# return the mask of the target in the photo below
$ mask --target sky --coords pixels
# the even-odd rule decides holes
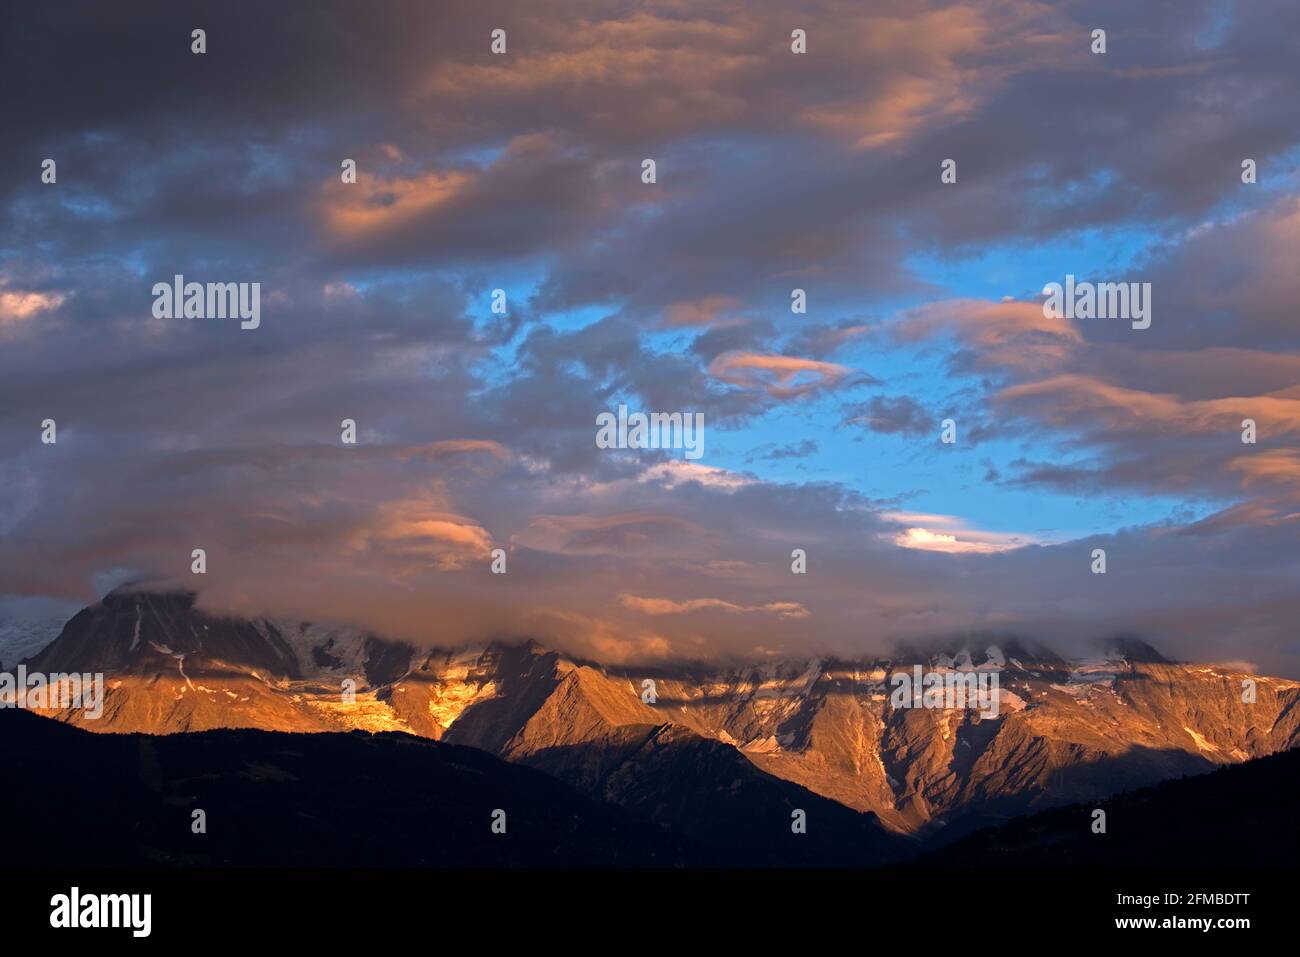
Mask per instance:
[[[432,646],[523,636],[606,662],[872,654],[901,641],[1032,637],[1070,649],[1119,633],[1141,636],[1172,658],[1229,662],[1300,678],[1300,324],[1300,11],[1293,2],[742,2],[586,3],[540,3],[62,4],[7,11],[0,49],[0,486],[0,613],[46,599],[77,607],[125,580],[192,588],[211,611],[343,621]],[[705,451],[598,448],[596,417],[623,404],[633,411],[702,413]],[[1149,284],[1152,324],[1048,314],[1043,287],[1066,279]],[[186,281],[260,283],[260,321],[155,315],[153,285]],[[341,442],[341,420],[356,421],[357,443]],[[205,549],[206,573],[192,573],[192,549]]]

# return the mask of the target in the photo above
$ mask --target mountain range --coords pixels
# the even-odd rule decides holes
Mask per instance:
[[[296,621],[218,617],[200,610],[192,594],[123,588],[75,615],[48,645],[25,661],[29,671],[105,673],[103,717],[90,721],[76,708],[44,714],[91,731],[167,735],[241,728],[285,732],[396,732],[481,752],[546,774],[579,797],[653,823],[696,847],[745,849],[749,860],[883,864],[1033,811],[1095,799],[1289,750],[1300,736],[1300,683],[1207,665],[1171,662],[1135,638],[1104,642],[1090,658],[1068,660],[1024,639],[921,652],[903,650],[890,659],[778,661],[729,667],[688,664],[629,670],[576,659],[532,642],[429,649],[347,628]],[[999,712],[891,707],[889,675],[916,665],[946,673],[996,671],[1000,677]],[[790,841],[792,816],[804,813],[808,833],[835,840]]]

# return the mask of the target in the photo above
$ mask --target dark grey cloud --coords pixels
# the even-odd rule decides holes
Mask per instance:
[[[933,433],[937,434],[939,419],[910,396],[876,396],[869,400],[846,409],[846,424],[865,426],[873,431],[888,434],[919,435]]]

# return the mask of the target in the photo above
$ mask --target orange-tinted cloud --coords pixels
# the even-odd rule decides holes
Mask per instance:
[[[1234,457],[1227,467],[1243,475],[1243,481],[1248,485],[1263,484],[1278,487],[1294,496],[1300,492],[1300,452],[1293,449],[1269,449]]]
[[[1286,394],[1232,397],[1218,399],[1185,401],[1175,395],[1149,392],[1108,383],[1089,376],[1069,374],[1007,387],[997,394],[997,400],[1011,403],[1034,404],[1037,417],[1060,424],[1085,423],[1115,431],[1175,431],[1187,434],[1239,431],[1244,418],[1254,418],[1259,429],[1271,434],[1300,432],[1300,399]]]
[[[1030,25],[1046,8],[1027,1],[1010,7],[964,3],[937,10],[909,10],[905,16],[862,8],[862,16],[848,16],[831,35],[823,34],[810,41],[821,54],[851,64],[850,55],[876,68],[863,73],[864,81],[854,93],[804,108],[803,122],[851,141],[859,150],[892,145],[909,136],[971,115],[986,99],[1016,73],[1060,55],[1065,46],[1062,38],[1036,31]]]
[[[365,239],[408,224],[443,207],[462,194],[474,181],[474,175],[460,171],[432,170],[415,176],[382,178],[359,171],[357,182],[335,189],[332,185],[323,212],[327,226],[334,235],[348,239]]]
[[[63,295],[56,293],[47,293],[0,288],[0,329],[16,327],[42,313],[58,308],[66,300]]]
[[[902,342],[914,342],[949,335],[974,352],[978,366],[1009,368],[1027,371],[1043,371],[1060,367],[1083,342],[1080,333],[1067,319],[1045,316],[1041,304],[1035,301],[993,301],[960,299],[936,302],[908,311],[894,327],[894,333]]]
[[[707,609],[714,609],[730,613],[758,613],[774,615],[780,618],[805,618],[809,616],[808,609],[796,602],[772,602],[756,605],[742,605],[716,598],[704,598],[679,601],[663,598],[650,598],[621,593],[619,600],[626,607],[653,616],[685,614]]]
[[[771,397],[781,399],[794,398],[824,389],[834,388],[852,371],[844,366],[829,362],[783,355],[736,351],[717,356],[709,365],[709,374],[717,379],[742,388],[763,390]]]
[[[399,501],[383,505],[373,523],[358,531],[354,537],[354,545],[367,549],[378,549],[388,556],[428,562],[443,570],[460,569],[473,561],[486,559],[492,547],[492,537],[482,526],[472,520],[453,513],[434,511],[421,501]]]

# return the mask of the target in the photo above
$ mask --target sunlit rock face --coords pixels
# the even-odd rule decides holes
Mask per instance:
[[[1053,804],[1086,799],[1291,748],[1300,736],[1300,683],[1166,661],[1140,641],[1117,642],[1088,659],[1067,661],[1026,643],[955,648],[870,661],[789,661],[715,671],[698,666],[662,667],[646,674],[577,661],[531,642],[429,652],[352,629],[300,622],[214,618],[197,609],[190,595],[118,591],[72,618],[54,641],[26,662],[29,671],[105,673],[104,713],[93,721],[76,708],[43,712],[94,731],[167,733],[241,727],[288,731],[391,730],[471,746],[547,771],[600,798],[630,805],[650,802],[634,768],[672,769],[664,788],[691,788],[691,763],[722,769],[752,768],[793,784],[852,809],[873,812],[886,827],[905,833],[929,832],[957,820],[996,819]],[[998,674],[996,715],[977,708],[897,708],[894,676],[918,666],[938,674]],[[646,678],[654,681],[654,696],[644,695]],[[1254,702],[1243,691],[1253,681]]]

